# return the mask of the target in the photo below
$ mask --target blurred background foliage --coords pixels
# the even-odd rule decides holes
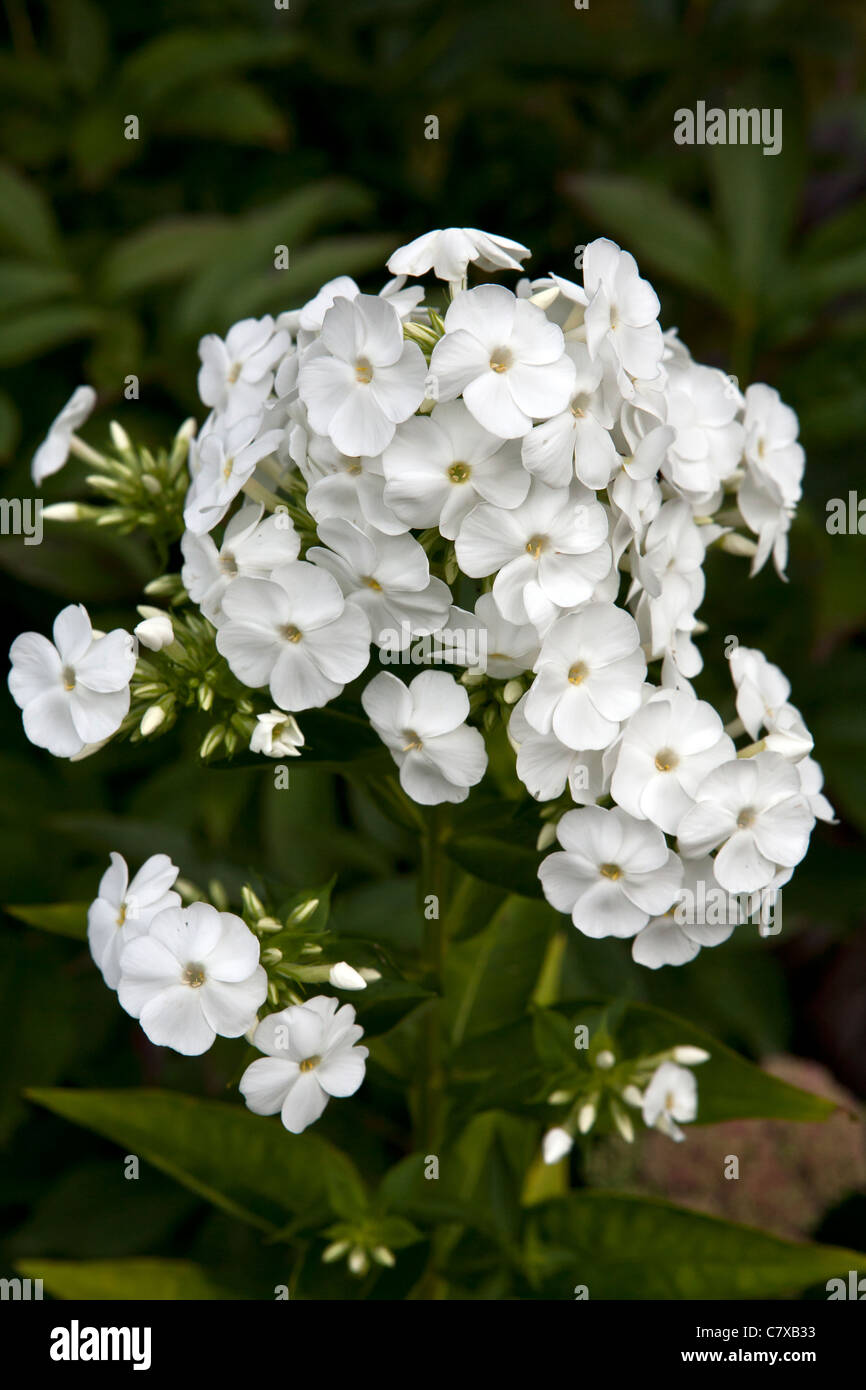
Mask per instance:
[[[826,533],[826,502],[860,486],[866,419],[866,98],[862,77],[866,12],[858,0],[593,0],[581,11],[568,0],[353,0],[350,5],[308,0],[152,0],[145,7],[84,0],[3,0],[0,36],[0,452],[5,497],[30,496],[29,460],[52,417],[80,381],[98,388],[102,416],[84,431],[97,443],[112,413],[140,439],[163,443],[196,404],[196,341],[241,317],[301,305],[327,277],[348,272],[376,291],[389,250],[434,225],[479,225],[532,246],[531,273],[572,273],[576,249],[602,233],[632,250],[660,293],[663,325],[676,325],[697,359],[775,386],[800,415],[808,465],[786,586],[768,570],[750,583],[743,561],[710,558],[701,693],[732,712],[722,645],[733,634],[783,666],[814,737],[840,824],[816,829],[811,852],[785,893],[783,935],[760,943],[748,931],[682,969],[650,973],[632,965],[626,944],[569,935],[564,977],[570,997],[616,993],[671,1009],[753,1058],[785,1050],[820,1062],[855,1095],[866,1096],[866,934],[862,893],[866,815],[866,663],[863,537]],[[292,766],[290,793],[274,792],[270,770],[202,773],[193,754],[200,729],[70,766],[29,747],[10,698],[0,702],[0,901],[90,900],[111,848],[135,862],[162,849],[202,886],[216,875],[234,892],[247,874],[268,870],[293,891],[339,874],[333,909],[342,932],[379,938],[398,955],[416,942],[412,845],[354,785],[326,771]],[[131,1222],[113,1147],[22,1101],[23,1085],[167,1086],[221,1097],[235,1060],[228,1045],[193,1063],[149,1047],[103,986],[81,946],[8,922],[0,942],[0,1122],[4,1265],[21,1255],[94,1256],[166,1253],[242,1264],[259,1237],[152,1172]],[[63,602],[84,600],[100,627],[126,623],[155,562],[139,542],[50,526],[40,546],[0,538],[8,633],[47,628]],[[782,108],[783,152],[772,158],[751,147],[684,148],[673,144],[673,111],[696,104]],[[345,1106],[331,1105],[320,1131],[379,1161],[405,1122],[397,1089],[384,1072],[370,1083],[363,1134]],[[81,495],[83,470],[72,464],[46,487],[47,500]],[[866,1246],[866,1221],[855,1197],[847,1209],[844,1243]],[[351,1296],[354,1281],[329,1273],[331,1296]],[[124,377],[140,377],[141,401],[123,400]],[[290,247],[290,270],[273,269],[275,245]],[[424,139],[427,116],[439,117],[439,140]],[[124,138],[127,116],[138,117],[139,139]]]

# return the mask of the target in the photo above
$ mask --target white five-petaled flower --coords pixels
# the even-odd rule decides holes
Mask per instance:
[[[799,425],[796,413],[781,401],[778,390],[759,383],[750,385],[745,392],[745,408],[743,424],[745,434],[744,455],[748,468],[759,484],[771,484],[778,488],[784,503],[789,506],[795,504],[801,496],[801,485],[805,462],[804,450],[798,441]]]
[[[228,584],[237,576],[266,578],[280,565],[297,559],[301,543],[287,513],[281,512],[262,519],[264,510],[262,504],[248,504],[235,513],[227,525],[219,548],[210,535],[197,535],[187,530],[181,540],[181,548],[184,559],[181,576],[184,587],[209,621],[218,627],[223,619],[221,601]]]
[[[280,710],[257,714],[257,724],[251,735],[250,750],[270,757],[293,756],[300,756],[300,750],[304,743],[304,737],[293,715]]]
[[[259,942],[240,917],[203,903],[193,903],[189,907],[167,907],[151,920],[147,934],[133,938],[121,951],[118,999],[125,1011],[140,1021],[143,1031],[153,1043],[170,1047],[185,1055],[198,1055],[209,1049],[217,1035],[233,1038],[247,1033],[267,995],[267,974],[259,962]]]
[[[696,791],[696,803],[685,813],[677,832],[680,851],[689,858],[703,855],[720,846],[714,862],[715,879],[724,888],[734,893],[754,891],[769,886],[779,868],[792,868],[804,858],[815,819],[802,792],[796,768],[779,753],[767,751],[747,758],[734,759],[711,771]]]
[[[273,385],[275,367],[288,351],[290,344],[289,334],[283,330],[276,330],[273,318],[267,315],[259,319],[249,318],[234,324],[223,340],[214,334],[206,335],[199,344],[199,355],[202,363],[198,378],[199,395],[203,403],[218,411],[231,410],[234,418],[257,413],[261,408]]]
[[[429,416],[414,417],[401,425],[381,460],[386,482],[383,500],[409,525],[416,527],[437,526],[443,537],[455,540],[462,521],[480,500],[506,509],[524,501],[531,481],[521,462],[519,445],[492,434],[478,423],[462,402],[456,401],[437,405]]]
[[[588,487],[599,489],[606,487],[619,463],[619,458],[610,432],[614,423],[606,398],[604,383],[604,363],[591,360],[585,343],[575,342],[566,344],[566,351],[575,364],[576,374],[572,399],[566,409],[534,428],[523,438],[522,457],[526,468],[542,481],[553,487],[568,486],[575,476]]]
[[[71,436],[89,418],[96,402],[96,392],[87,385],[78,387],[52,423],[45,439],[34,454],[31,467],[33,482],[39,487],[45,478],[59,471],[66,463],[69,453]]]
[[[574,749],[602,749],[608,747],[619,731],[620,722],[634,714],[641,704],[641,688],[646,671],[645,659],[640,649],[638,628],[629,614],[610,603],[590,603],[576,613],[557,619],[544,639],[535,670],[537,674],[526,700],[525,715],[530,725],[543,735],[552,731],[561,742]]]
[[[367,615],[374,642],[381,646],[390,646],[392,632],[404,629],[412,635],[427,635],[439,629],[447,618],[451,604],[450,590],[442,580],[430,576],[427,556],[422,546],[410,535],[388,535],[336,517],[319,523],[318,534],[327,547],[313,547],[307,552],[309,560],[334,576],[344,595]]]
[[[437,343],[431,356],[430,371],[436,383],[439,401],[453,400],[461,394],[471,414],[490,433],[509,439],[528,434],[534,419],[546,419],[567,409],[575,384],[575,366],[566,353],[561,329],[548,321],[541,309],[503,287],[490,284],[457,293],[444,318],[446,333]]]
[[[510,239],[471,228],[433,229],[393,252],[387,263],[388,270],[394,275],[423,276],[432,268],[437,278],[453,283],[464,280],[469,262],[477,264],[484,270],[505,269],[521,270],[521,260],[532,254],[528,248]]]
[[[223,623],[217,631],[216,644],[237,678],[253,688],[269,685],[273,700],[281,707],[298,711],[324,705],[341,693],[344,685],[360,674],[368,662],[371,634],[368,619],[361,609],[345,599],[336,580],[324,570],[303,560],[280,565],[268,579],[236,578],[222,596]]]
[[[299,1134],[320,1117],[331,1097],[343,1098],[354,1094],[363,1082],[368,1048],[357,1045],[364,1031],[355,1021],[355,1008],[325,996],[318,996],[268,1016],[257,1026],[253,1043],[265,1056],[251,1063],[240,1080],[239,1088],[249,1109],[260,1115],[280,1114],[282,1123],[289,1132]]]
[[[483,736],[465,723],[470,710],[468,693],[447,672],[425,671],[414,678],[408,686],[391,673],[382,672],[367,685],[362,696],[362,705],[376,732],[389,749],[399,768],[399,779],[404,791],[415,801],[424,805],[465,801],[471,788],[482,779],[488,763]]]
[[[184,506],[184,521],[189,530],[196,534],[208,533],[225,515],[232,501],[251,478],[262,459],[276,451],[282,439],[280,430],[261,431],[262,415],[248,415],[230,423],[217,419],[213,420],[210,428],[199,436],[196,446],[196,471]]]
[[[643,1118],[646,1125],[659,1131],[678,1142],[686,1138],[678,1124],[692,1122],[697,1114],[697,1082],[692,1072],[670,1061],[661,1063],[651,1078],[643,1097]]]
[[[376,296],[358,295],[353,301],[338,296],[325,315],[319,340],[308,349],[299,369],[298,390],[308,412],[311,429],[329,437],[339,451],[351,457],[380,455],[392,440],[397,425],[412,416],[424,398],[427,371],[423,355],[416,343],[405,341],[399,313],[385,300]]]
[[[539,733],[530,725],[525,715],[526,695],[514,706],[508,726],[509,740],[516,749],[516,772],[532,797],[540,801],[551,801],[561,796],[567,784],[573,800],[580,805],[593,804],[609,790],[610,777],[604,766],[608,757],[597,750],[576,750],[562,743],[552,730],[546,734]]]
[[[516,624],[531,622],[543,629],[563,610],[587,601],[610,572],[612,559],[608,541],[608,517],[591,493],[575,483],[571,489],[554,489],[534,480],[524,502],[508,510],[482,502],[465,518],[454,546],[461,571],[475,578],[496,573],[492,592],[503,617]]]
[[[88,909],[88,941],[91,953],[108,986],[116,990],[120,977],[120,955],[127,943],[134,938],[146,933],[154,917],[166,908],[180,906],[181,898],[172,888],[179,871],[166,854],[157,854],[149,857],[130,881],[127,863],[118,852],[110,852],[110,865],[101,878],[97,896]]]
[[[71,605],[60,612],[53,625],[53,643],[39,633],[22,633],[9,649],[12,666],[8,679],[9,689],[23,713],[24,730],[31,742],[59,757],[71,757],[82,752],[86,746],[106,740],[116,732],[130,707],[129,685],[135,666],[134,644],[131,635],[119,628],[99,637],[94,634],[89,617],[83,605]]]
[[[678,856],[668,848],[663,833],[646,821],[638,821],[619,808],[607,810],[594,805],[567,812],[558,823],[557,836],[563,849],[544,858],[538,871],[545,897],[558,911],[570,913],[575,926],[589,937],[632,937],[651,919],[670,908],[682,883],[683,869]]]
[[[606,238],[598,238],[585,248],[583,259],[584,286],[588,301],[584,318],[587,345],[591,356],[596,358],[609,346],[620,369],[619,378],[624,394],[628,393],[629,378],[651,381],[659,374],[665,342],[658,323],[659,300],[650,283],[641,278],[634,257]]]
[[[661,691],[631,717],[622,733],[617,762],[611,781],[611,795],[620,806],[638,819],[647,818],[668,834],[675,834],[683,815],[693,804],[697,788],[711,770],[736,756],[733,742],[724,731],[720,717],[712,706],[684,691]]]

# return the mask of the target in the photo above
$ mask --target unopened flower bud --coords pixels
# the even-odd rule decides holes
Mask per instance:
[[[552,1128],[544,1134],[542,1150],[544,1164],[551,1165],[559,1161],[569,1153],[573,1146],[573,1140],[571,1136],[564,1128],[558,1126]]]
[[[164,723],[166,716],[165,710],[158,705],[152,705],[145,712],[140,722],[139,728],[142,736],[146,737],[152,734]]]
[[[690,1066],[698,1065],[710,1059],[711,1054],[702,1048],[690,1045],[679,1045],[672,1050],[672,1059],[681,1065]]]
[[[140,643],[148,649],[154,651],[159,651],[171,644],[174,639],[174,632],[170,618],[164,613],[157,616],[149,616],[135,626],[134,633]]]
[[[366,988],[366,982],[361,975],[346,962],[342,960],[331,967],[329,975],[329,983],[336,988],[347,990],[357,990]]]

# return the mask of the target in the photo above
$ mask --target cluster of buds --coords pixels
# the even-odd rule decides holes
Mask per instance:
[[[685,1137],[678,1124],[693,1121],[697,1114],[697,1084],[690,1068],[709,1060],[710,1054],[697,1046],[680,1045],[664,1051],[640,1057],[619,1060],[610,1048],[603,1047],[591,1057],[591,1074],[578,1090],[556,1089],[548,1097],[548,1104],[569,1107],[563,1121],[546,1132],[543,1142],[544,1163],[554,1164],[571,1152],[576,1135],[587,1135],[603,1119],[626,1143],[632,1143],[636,1134],[629,1109],[639,1111],[646,1126],[657,1130],[678,1142]]]
[[[381,977],[379,972],[369,967],[356,969],[344,960],[329,963],[320,959],[327,951],[328,898],[302,894],[280,915],[268,908],[249,884],[242,888],[242,916],[261,943],[260,963],[268,973],[268,1003],[277,1008],[304,1003],[308,986],[316,986],[326,983],[341,990],[362,990]]]
[[[156,543],[165,549],[183,533],[183,503],[189,484],[187,464],[190,442],[196,431],[196,420],[188,419],[179,429],[169,449],[152,450],[133,443],[126,431],[116,422],[110,422],[110,432],[113,452],[101,452],[75,438],[69,450],[83,459],[93,470],[86,478],[87,486],[108,505],[93,505],[75,502],[61,502],[45,508],[43,515],[53,521],[84,521],[115,529],[124,536],[140,528],[150,533]]]

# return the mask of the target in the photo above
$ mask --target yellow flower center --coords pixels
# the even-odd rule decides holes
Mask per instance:
[[[452,483],[457,484],[464,484],[469,480],[471,473],[471,468],[465,462],[457,461],[451,465],[447,471],[447,475]]]
[[[307,1073],[314,1069],[321,1061],[321,1055],[313,1055],[300,1062],[299,1067],[300,1072]]]
[[[619,880],[622,876],[623,872],[620,866],[614,863],[603,863],[600,867],[599,871],[602,876],[610,880],[615,881]]]
[[[206,979],[205,972],[202,966],[197,964],[190,964],[186,968],[183,974],[183,982],[191,988],[199,988],[204,984]]]
[[[513,362],[512,354],[509,349],[501,347],[494,350],[491,355],[489,364],[492,370],[499,374],[503,373],[509,369]]]
[[[669,772],[677,766],[679,760],[676,754],[670,749],[664,748],[657,753],[654,760],[656,769],[660,772]]]
[[[356,362],[356,380],[362,384],[369,384],[373,377],[373,367],[366,358],[359,358]]]
[[[578,686],[583,682],[589,673],[587,665],[582,661],[578,661],[572,665],[569,671],[568,676],[569,683]]]
[[[302,637],[301,631],[294,624],[286,624],[280,630],[280,634],[288,641],[294,644],[298,643]]]
[[[525,551],[534,559],[538,559],[547,546],[548,538],[542,535],[533,535],[526,544]]]

